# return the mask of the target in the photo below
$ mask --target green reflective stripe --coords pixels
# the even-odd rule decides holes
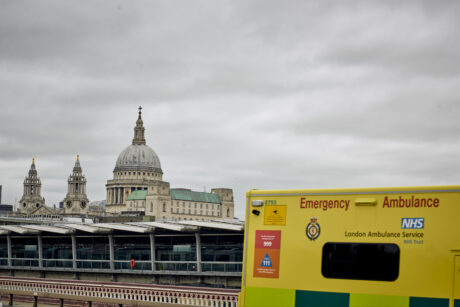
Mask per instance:
[[[449,299],[441,298],[434,298],[414,297],[410,297],[410,303],[409,307],[448,307],[449,305]]]
[[[245,296],[245,307],[295,307],[295,290],[293,289],[262,288],[254,287],[246,287]]]
[[[297,290],[295,300],[295,307],[349,307],[349,293],[322,292]]]
[[[358,294],[350,294],[350,307],[390,307],[388,306],[395,307],[409,307],[409,297],[403,296],[378,295]]]
[[[436,298],[414,297],[383,295],[360,294],[313,291],[285,289],[271,288],[246,287],[245,296],[245,307],[449,307],[449,299],[445,298]],[[455,299],[454,303],[454,307],[460,307],[460,299]]]

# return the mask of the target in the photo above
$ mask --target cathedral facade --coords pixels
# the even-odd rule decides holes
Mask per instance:
[[[234,218],[234,208],[233,191],[229,188],[219,188],[211,189],[211,193],[194,191],[180,188],[172,189],[169,182],[163,181],[163,172],[160,161],[155,151],[146,144],[141,108],[139,108],[138,116],[134,130],[134,136],[131,144],[120,153],[116,162],[113,172],[113,179],[108,180],[106,185],[107,199],[104,214],[116,216],[134,214],[140,216],[145,216],[147,220],[196,220],[207,221]],[[86,192],[86,179],[82,171],[78,154],[74,167],[67,181],[67,193],[62,203],[62,208],[50,208],[45,205],[45,200],[41,195],[41,182],[38,176],[34,158],[27,176],[24,181],[24,190],[17,214],[29,216],[59,216],[63,215],[80,216],[96,215],[89,209],[89,202]]]
[[[154,220],[172,219],[177,220],[199,220],[232,219],[234,215],[233,191],[227,188],[217,189],[212,189],[210,193],[193,191],[186,189],[171,189],[169,182],[163,181],[163,171],[158,157],[154,150],[146,144],[141,108],[139,108],[138,116],[134,130],[134,136],[131,144],[122,151],[118,157],[113,173],[113,179],[107,181],[106,187],[107,193],[107,199],[106,212],[110,214],[119,214],[140,213]]]

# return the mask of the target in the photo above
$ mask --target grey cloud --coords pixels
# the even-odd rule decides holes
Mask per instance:
[[[73,59],[84,58],[98,50],[100,38],[108,37],[117,38],[129,32],[130,27],[135,25],[138,15],[135,10],[125,7],[121,8],[120,2],[113,1],[109,2],[96,1],[88,6],[70,2],[52,1],[40,1],[33,3],[26,1],[13,1],[7,0],[2,3],[2,9],[0,15],[0,34],[1,38],[0,53],[3,57],[20,58],[28,63],[42,62],[46,60],[65,63]]]
[[[88,181],[88,195],[91,200],[105,199],[105,182],[110,178],[118,153],[131,142],[138,106],[142,105],[147,142],[159,155],[166,180],[174,187],[189,187],[198,190],[220,186],[234,188],[238,216],[243,216],[245,191],[252,188],[287,188],[451,184],[459,182],[459,129],[460,104],[458,100],[459,76],[459,3],[452,1],[382,2],[350,1],[345,4],[339,1],[184,1],[179,4],[168,1],[96,1],[87,6],[75,2],[49,1],[8,1],[2,1],[0,12],[0,181],[3,186],[4,201],[11,203],[22,194],[22,184],[32,157],[36,157],[43,193],[50,205],[62,200],[66,192],[66,181],[78,152]]]

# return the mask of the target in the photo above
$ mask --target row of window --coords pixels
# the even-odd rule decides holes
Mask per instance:
[[[226,217],[230,217],[230,210],[231,209],[227,208],[226,213]],[[163,212],[166,212],[166,203],[163,203]],[[151,211],[153,211],[153,204],[151,204]],[[214,216],[219,216],[219,213],[217,212],[215,212],[216,215]],[[191,209],[189,209],[188,214],[191,214]],[[171,213],[174,213],[173,210],[172,206],[171,209]],[[193,214],[197,215],[197,210],[193,211],[196,212]],[[200,215],[202,215],[201,211],[200,209]],[[186,214],[184,210],[183,213],[184,214]],[[206,215],[208,215],[208,211],[205,212],[207,212]],[[178,211],[177,209],[176,214]],[[223,212],[222,214],[224,214]]]
[[[149,172],[136,172],[132,171],[134,172],[120,172],[116,174],[119,176],[127,176],[125,175],[132,176],[130,175],[147,176],[145,175],[149,176],[158,177],[159,175],[160,174]]]
[[[189,203],[188,210],[185,206],[185,202],[183,202],[184,207],[178,208],[179,202],[176,202],[176,208],[170,206],[170,213],[179,214],[200,215],[213,216],[217,217],[220,216],[220,204],[211,204],[211,209],[217,208],[217,211],[200,210],[199,212],[197,209],[197,205],[195,202],[193,212],[191,207]],[[142,201],[141,205],[137,202],[128,202],[128,207],[133,208],[144,208],[144,201]],[[162,212],[167,212],[167,207],[166,203],[162,203]],[[226,217],[230,217],[230,209],[227,208]],[[150,203],[150,211],[153,212],[153,203]],[[205,208],[209,208],[207,203]],[[200,203],[200,209],[203,207]]]
[[[27,207],[27,203],[25,201],[23,204],[24,209],[25,208]],[[40,204],[38,203],[36,203],[35,206],[37,208],[39,208]]]
[[[138,208],[145,208],[145,202],[143,201],[139,202],[133,201],[128,201],[127,204],[128,207],[135,208],[133,207]],[[152,205],[152,209],[151,212],[153,209],[153,203]]]
[[[207,203],[206,204],[200,203],[199,205],[199,209],[204,209],[204,204],[206,209],[220,209],[220,204],[216,204],[212,203],[211,204]],[[198,203],[193,203],[187,202],[187,204],[184,202],[182,202],[182,206],[183,208],[186,207],[190,209],[192,208],[197,209],[198,207]],[[180,203],[180,201],[176,201],[176,207],[179,207]],[[173,204],[174,206],[174,201]]]
[[[239,235],[229,235],[220,237],[219,235],[201,236],[201,261],[242,261],[243,247],[243,234]],[[155,257],[157,261],[196,261],[197,257],[196,250],[196,239],[194,235],[188,236],[163,236],[155,237]],[[151,246],[149,237],[114,237],[114,260],[128,260],[133,259],[146,261],[151,260]],[[82,260],[110,260],[110,254],[108,238],[104,237],[77,237],[77,259]],[[71,239],[66,237],[57,239],[53,238],[43,238],[42,249],[43,259],[73,259],[72,252],[72,244]],[[19,259],[38,259],[39,254],[37,240],[33,238],[17,239],[12,241],[12,258]],[[6,240],[0,240],[0,258],[7,258],[8,254]]]
[[[208,221],[208,219],[202,218],[197,218],[193,217],[189,218],[185,218],[177,217],[179,218],[172,217],[174,218],[168,218],[168,221]]]
[[[190,214],[197,215],[203,215],[203,214],[207,216],[218,216],[220,215],[218,211],[211,211],[205,210],[207,211],[199,210],[199,211],[195,209],[195,210],[192,211],[192,209],[188,209],[188,214],[186,209],[182,210],[182,207],[180,211],[178,207],[174,210],[175,209],[171,207],[170,210],[171,208],[170,212],[174,214],[185,214],[192,215]]]

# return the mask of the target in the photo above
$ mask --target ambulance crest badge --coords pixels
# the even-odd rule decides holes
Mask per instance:
[[[310,224],[309,222],[306,228],[306,235],[309,239],[313,241],[317,239],[319,237],[320,233],[321,230],[319,225],[317,222],[318,218],[314,217],[311,217],[310,220]]]

